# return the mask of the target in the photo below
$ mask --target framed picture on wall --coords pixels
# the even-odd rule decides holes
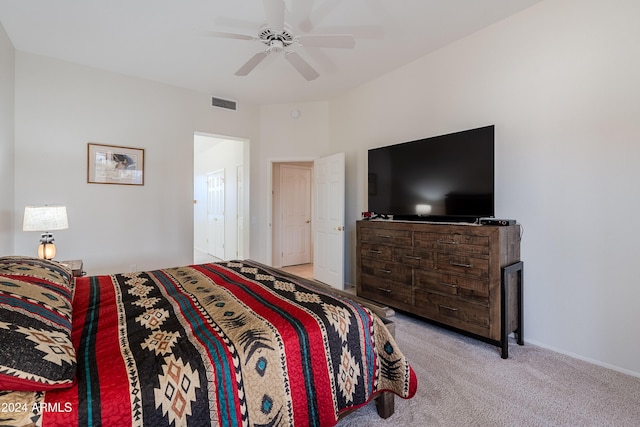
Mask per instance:
[[[133,185],[144,185],[144,149],[100,144],[92,143],[88,143],[87,183]]]

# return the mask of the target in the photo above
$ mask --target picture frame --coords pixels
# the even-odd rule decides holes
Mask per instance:
[[[130,185],[144,185],[144,149],[140,148],[126,147],[94,143],[88,142],[87,183]]]

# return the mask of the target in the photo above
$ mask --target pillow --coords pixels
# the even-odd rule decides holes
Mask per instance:
[[[73,279],[69,269],[55,262],[25,257],[0,257],[0,343],[0,390],[42,391],[71,386],[74,381],[76,366],[76,356],[71,337]]]
[[[70,268],[58,262],[23,256],[5,256],[0,258],[0,275],[18,275],[36,277],[57,283],[68,285],[73,283],[73,276]]]

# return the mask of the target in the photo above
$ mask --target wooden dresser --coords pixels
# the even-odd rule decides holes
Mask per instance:
[[[523,345],[522,298],[523,264],[520,260],[520,225],[498,226],[463,224],[445,224],[404,221],[363,220],[357,222],[357,295],[425,318],[500,346],[503,359],[508,357],[508,335],[515,331],[518,343]]]

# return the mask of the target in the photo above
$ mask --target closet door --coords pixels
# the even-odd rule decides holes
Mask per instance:
[[[225,260],[225,190],[224,169],[213,172],[207,175],[207,232],[208,250],[209,254],[221,260]]]

